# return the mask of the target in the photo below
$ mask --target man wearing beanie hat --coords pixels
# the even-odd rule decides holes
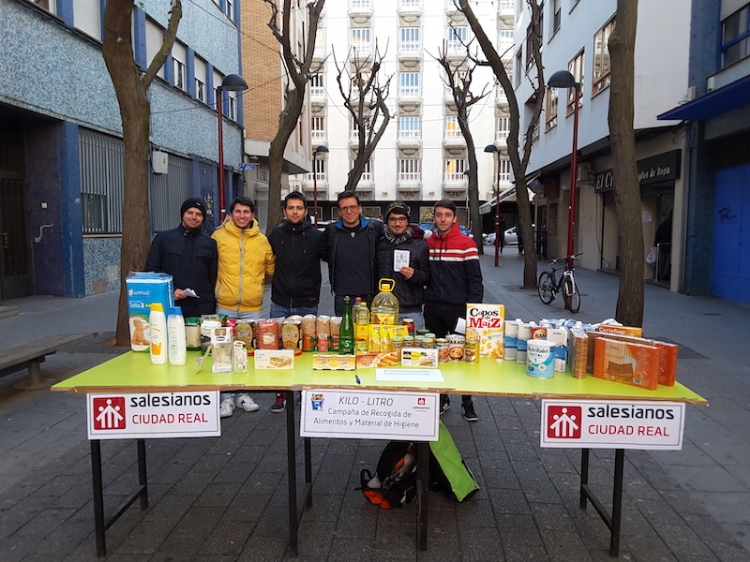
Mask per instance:
[[[396,281],[393,293],[398,298],[401,318],[413,318],[417,329],[423,328],[423,318],[424,288],[429,282],[429,249],[423,238],[423,232],[415,225],[409,226],[409,207],[402,202],[396,201],[388,205],[386,210],[384,235],[378,243],[377,250],[378,278],[390,278]],[[408,265],[400,266],[398,270],[394,269],[394,258],[398,250],[400,256],[408,256]]]
[[[172,275],[175,289],[174,294],[175,303],[180,306],[185,317],[197,316],[214,313],[216,304],[214,290],[217,279],[218,255],[216,242],[202,232],[206,211],[204,202],[198,198],[189,198],[181,206],[181,223],[177,228],[157,234],[152,243],[145,265],[145,271],[161,272]],[[185,289],[192,289],[197,296],[189,296]]]
[[[477,247],[472,238],[461,233],[456,216],[456,204],[449,200],[442,200],[435,203],[434,210],[435,233],[426,240],[429,250],[429,257],[431,281],[425,292],[424,318],[426,327],[438,337],[444,337],[455,329],[459,318],[466,318],[466,303],[481,303],[483,299],[483,282]],[[468,421],[478,421],[471,395],[463,395],[461,409],[464,418]],[[448,409],[450,402],[447,395],[441,395],[441,414]]]

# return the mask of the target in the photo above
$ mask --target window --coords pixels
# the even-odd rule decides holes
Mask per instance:
[[[516,61],[514,74],[515,78],[514,86],[519,86],[521,82],[521,78],[523,74],[522,60],[522,51],[520,48],[516,55]]]
[[[187,54],[185,46],[175,40],[172,50],[173,72],[174,86],[179,89],[185,91],[187,90],[186,68],[185,63]]]
[[[750,54],[750,4],[743,7],[722,21],[722,43],[721,47],[722,61],[722,69],[746,57]]]
[[[325,117],[313,117],[311,120],[311,139],[314,144],[324,141],[326,138]]]
[[[371,0],[350,0],[350,8],[355,10],[360,9],[371,9]]]
[[[421,32],[420,28],[412,27],[402,27],[399,31],[399,53],[419,53],[421,50]]]
[[[399,97],[420,97],[420,76],[418,72],[401,72],[399,76]]]
[[[74,27],[97,40],[101,40],[101,13],[99,0],[73,0],[73,9]],[[54,4],[55,0],[49,0],[48,4]]]
[[[81,186],[82,228],[84,234],[118,233],[122,231],[122,208],[124,193],[124,144],[122,140],[96,132],[80,128],[80,149],[79,153],[81,174],[80,182]]]
[[[549,87],[546,92],[546,109],[545,113],[546,119],[546,126],[545,130],[548,131],[557,125],[558,107],[558,88]]]
[[[610,35],[614,28],[615,22],[614,16],[609,22],[596,33],[594,37],[593,74],[592,95],[595,95],[609,86],[610,80],[610,63],[608,49],[608,40]]]
[[[370,161],[366,161],[362,173],[360,177],[360,182],[372,182],[372,177]],[[351,159],[350,162],[350,169],[354,169],[355,160]]]
[[[453,27],[449,27],[447,31],[447,39],[448,43],[447,46],[448,51],[463,51],[467,43],[468,33],[468,28],[465,26],[457,26]]]
[[[399,9],[420,8],[421,6],[421,0],[399,0]]]
[[[358,141],[359,137],[359,126],[356,120],[352,120],[351,125],[351,141]],[[370,128],[369,118],[365,117],[364,120],[364,133],[366,139],[369,136]]]
[[[552,20],[552,35],[560,28],[561,22],[561,4],[562,0],[552,0],[551,5],[551,10],[553,15]]]
[[[510,118],[506,116],[501,117],[496,117],[496,138],[503,139],[507,138],[509,131],[509,124]]]
[[[237,110],[237,91],[227,91],[228,97],[228,107],[226,113],[227,117],[237,122],[238,115]]]
[[[533,39],[535,34],[538,38],[540,49],[543,43],[543,11],[540,10],[539,20],[536,24],[532,23],[527,27],[526,36],[526,43],[525,47],[526,55],[526,68],[529,69],[533,63],[534,58],[533,55]],[[539,61],[540,65],[541,61]]]
[[[511,164],[509,158],[501,156],[500,161],[499,181],[507,183],[510,182],[510,176]]]
[[[224,12],[226,16],[230,18],[230,19],[234,19],[234,5],[233,0],[225,0]]]
[[[462,133],[456,116],[446,116],[445,123],[445,134],[446,138],[462,138]]]
[[[569,72],[574,76],[576,82],[580,83],[580,91],[582,94],[584,87],[584,52],[583,50],[570,61],[568,67]],[[569,88],[567,94],[567,102],[566,115],[570,115],[574,109],[575,88]],[[582,104],[582,96],[579,96],[579,109]]]
[[[323,75],[319,74],[314,74],[310,80],[311,88],[311,97],[316,98],[325,98],[324,79]]]
[[[420,136],[420,121],[418,116],[403,116],[399,118],[399,139],[418,139]]]
[[[502,55],[504,53],[508,51],[513,48],[514,42],[514,29],[501,29],[499,32],[499,46],[498,53]]]
[[[29,2],[50,13],[56,14],[56,0],[29,0]]]
[[[398,181],[421,181],[421,160],[417,159],[399,159],[399,166]]]
[[[464,174],[466,167],[464,159],[445,159],[444,174],[444,181],[460,181],[465,179]]]
[[[313,160],[313,167],[315,172],[306,174],[308,180],[313,181],[326,181],[326,160],[322,158],[317,158]]]
[[[158,52],[163,42],[164,29],[159,26],[151,20],[147,18],[146,23],[146,60],[150,63]],[[164,68],[163,66],[158,70],[157,74],[160,78],[164,78]]]
[[[204,103],[207,103],[206,95],[207,65],[205,61],[196,56],[195,59],[195,98]]]
[[[351,48],[357,50],[360,54],[365,53],[369,53],[371,48],[370,44],[371,40],[371,28],[356,28],[351,30]]]

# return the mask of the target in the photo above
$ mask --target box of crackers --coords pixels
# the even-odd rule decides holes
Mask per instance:
[[[504,305],[498,304],[476,304],[468,303],[467,307],[466,328],[466,340],[479,339],[479,356],[499,359],[504,359],[504,331],[505,327],[504,316]]]

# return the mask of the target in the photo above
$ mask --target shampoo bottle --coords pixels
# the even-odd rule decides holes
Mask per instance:
[[[180,306],[170,307],[169,315],[167,321],[169,349],[169,363],[172,365],[186,365],[186,333],[184,320]]]
[[[167,324],[162,303],[153,303],[150,307],[149,324],[150,322],[150,356],[153,364],[166,364],[168,359],[167,340]]]

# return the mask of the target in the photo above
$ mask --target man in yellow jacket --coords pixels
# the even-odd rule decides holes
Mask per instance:
[[[261,310],[263,303],[265,276],[274,274],[275,258],[271,247],[266,237],[261,233],[254,215],[255,207],[254,202],[247,197],[241,196],[232,201],[230,208],[230,219],[214,231],[212,238],[217,242],[218,256],[218,276],[216,290],[217,313],[226,315],[231,319],[253,320],[261,318]],[[247,411],[256,411],[260,408],[247,393],[222,393],[220,411],[222,417],[231,416],[235,406],[241,407]]]

